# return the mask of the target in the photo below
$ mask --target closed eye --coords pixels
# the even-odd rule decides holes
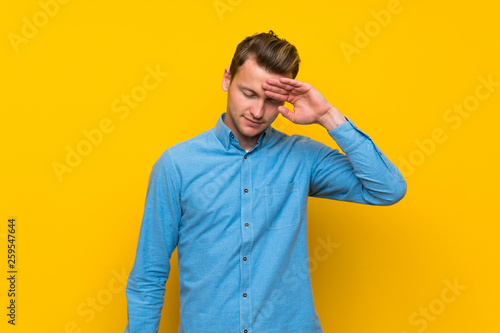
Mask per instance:
[[[251,94],[249,95],[245,93],[243,93],[244,95],[245,96],[250,98],[255,97],[257,96],[253,94]]]
[[[270,98],[266,99],[267,102],[273,105],[280,105],[282,102],[278,100]],[[255,98],[259,96],[255,94],[248,94],[242,91],[242,93],[245,97],[250,98]]]

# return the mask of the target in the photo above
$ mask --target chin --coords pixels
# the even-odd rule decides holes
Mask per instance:
[[[260,129],[256,129],[252,128],[244,127],[244,131],[240,131],[240,133],[241,133],[248,137],[253,137],[258,135],[263,131]]]

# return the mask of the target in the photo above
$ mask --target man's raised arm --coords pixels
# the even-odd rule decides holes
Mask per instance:
[[[297,124],[319,124],[323,126],[343,151],[345,155],[337,150],[317,141],[311,140],[309,154],[313,154],[312,174],[309,195],[315,197],[319,197],[375,205],[391,205],[402,199],[406,193],[406,182],[398,169],[382,152],[374,143],[369,136],[360,130],[325,99],[323,95],[310,84],[289,78],[269,79],[263,85],[266,95],[277,100],[289,102],[294,105],[294,112],[283,106],[278,107],[279,112],[286,118]]]
[[[406,182],[398,169],[382,152],[374,143],[370,137],[359,129],[346,117],[347,121],[328,131],[329,135],[334,139],[345,154],[340,153],[338,149],[334,149],[320,142],[314,141],[316,155],[313,162],[310,190],[309,196],[327,198],[373,205],[391,205],[401,200],[406,194]]]

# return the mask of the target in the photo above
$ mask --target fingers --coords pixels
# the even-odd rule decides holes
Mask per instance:
[[[288,93],[284,94],[277,93],[269,90],[266,90],[264,91],[266,95],[267,96],[273,99],[280,101],[287,101],[288,99]]]
[[[273,86],[267,83],[263,83],[262,87],[263,87],[264,90],[274,92],[280,94],[289,94],[289,90],[284,89],[277,86]]]
[[[294,118],[295,114],[287,108],[284,106],[279,106],[278,109],[279,112],[286,118],[293,122],[294,122]]]
[[[301,94],[307,93],[312,87],[311,85],[297,80],[286,78],[280,78],[279,80],[270,78],[268,78],[266,82],[262,84],[264,89],[268,89],[272,86],[273,87],[282,89],[287,91],[288,93]],[[285,93],[282,91],[278,91],[272,90],[279,93]]]
[[[293,86],[297,88],[302,86],[304,83],[300,81],[294,79],[286,78],[280,78],[280,82],[283,83]]]
[[[295,85],[290,85],[288,84],[275,79],[269,78],[266,83],[265,83],[262,85],[266,84],[269,86],[273,85],[272,86],[287,90],[288,91],[292,90],[297,87],[293,86]]]

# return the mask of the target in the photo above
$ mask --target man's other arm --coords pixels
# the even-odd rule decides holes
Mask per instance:
[[[181,213],[179,198],[180,192],[180,182],[171,158],[167,149],[155,163],[150,174],[142,222],[137,247],[135,261],[129,276],[126,289],[128,322],[124,333],[137,333],[141,332],[153,333],[158,331],[160,322],[161,313],[164,301],[165,286],[170,270],[170,258],[178,243],[178,229]]]

